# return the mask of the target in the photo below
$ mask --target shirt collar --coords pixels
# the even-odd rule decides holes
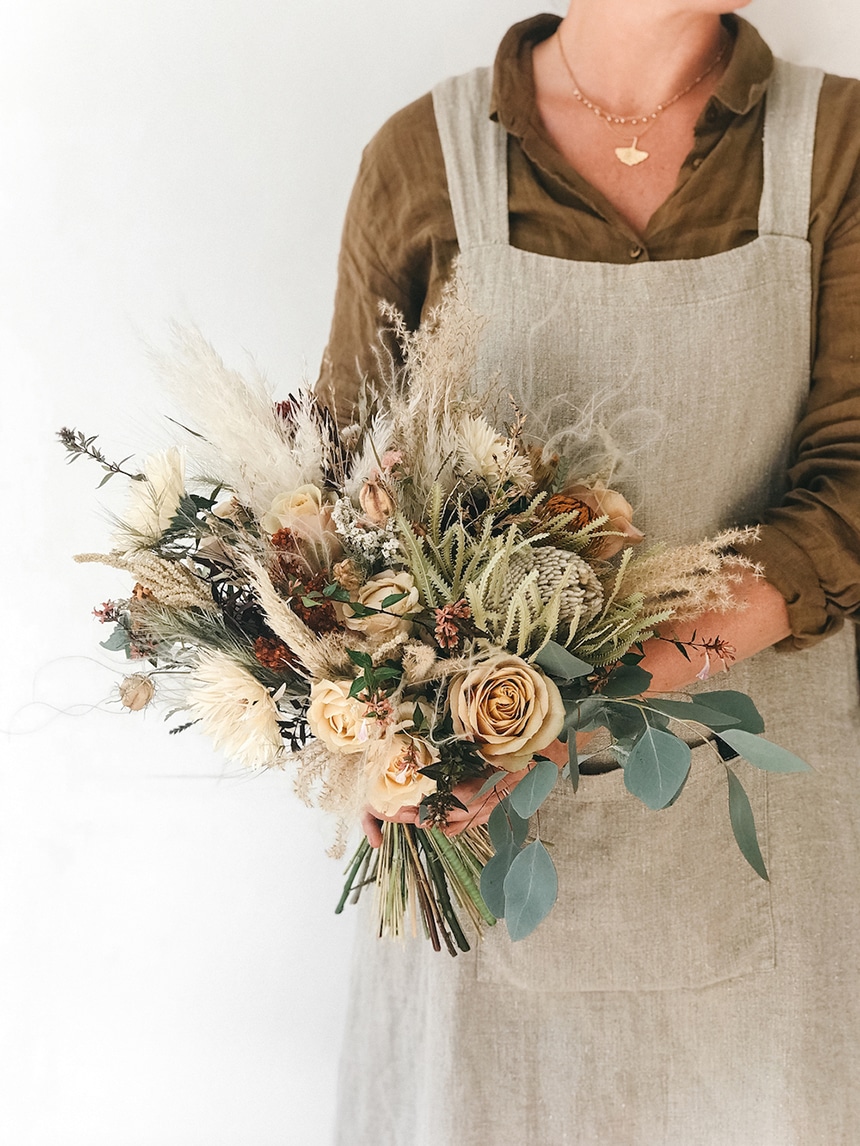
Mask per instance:
[[[558,15],[544,13],[518,23],[508,30],[501,42],[495,59],[490,114],[511,134],[521,138],[536,119],[535,97],[531,58],[535,44],[551,36],[562,20]],[[726,25],[736,38],[730,61],[713,97],[736,115],[747,114],[763,97],[769,84],[773,69],[773,55],[755,28],[737,15],[728,15],[723,18]]]

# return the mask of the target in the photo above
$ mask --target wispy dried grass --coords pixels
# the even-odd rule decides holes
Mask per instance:
[[[673,619],[688,620],[706,612],[724,612],[738,607],[735,589],[749,571],[760,572],[759,566],[737,550],[737,546],[755,540],[758,536],[756,528],[726,530],[713,538],[694,544],[668,549],[658,549],[630,562],[625,573],[622,590],[625,595],[642,595],[645,609],[651,612],[670,608]]]

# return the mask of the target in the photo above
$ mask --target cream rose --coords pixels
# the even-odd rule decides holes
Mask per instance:
[[[262,526],[269,534],[273,534],[282,528],[295,528],[300,531],[301,519],[306,519],[311,526],[319,517],[323,506],[322,492],[315,484],[305,484],[292,491],[278,495],[273,501],[269,510],[261,519]]]
[[[556,684],[542,673],[516,656],[501,653],[466,673],[453,677],[449,689],[449,703],[455,732],[475,742],[481,755],[492,765],[513,772],[523,769],[535,754],[550,745],[558,736],[564,723],[565,709]]]
[[[607,559],[617,553],[626,545],[636,544],[643,540],[644,534],[632,524],[633,510],[628,501],[619,492],[605,488],[600,482],[593,486],[575,485],[567,488],[564,492],[582,502],[600,516],[607,516],[609,520],[604,528],[619,536],[597,537],[588,551],[594,556]]]
[[[342,555],[343,550],[332,520],[332,507],[324,499],[323,493],[317,485],[306,484],[275,498],[268,512],[261,517],[261,526],[272,536],[285,527],[305,543],[301,548],[304,557],[320,568],[325,568]]]
[[[372,809],[387,816],[395,815],[403,806],[417,805],[423,797],[435,791],[436,783],[430,778],[421,774],[419,770],[437,761],[438,754],[431,744],[425,740],[398,733],[391,737],[373,742],[368,749],[366,770],[367,784],[366,799]]]
[[[402,599],[387,607],[385,613],[375,613],[360,617],[351,615],[349,605],[345,603],[343,609],[346,629],[362,632],[371,637],[383,637],[390,638],[401,632],[410,633],[413,625],[408,619],[408,614],[415,611],[419,601],[418,590],[410,573],[404,571],[398,572],[388,569],[369,579],[356,593],[354,598],[358,603],[379,610],[386,598],[399,594],[406,594]]]
[[[328,681],[323,680],[313,683],[310,692],[311,699],[307,715],[307,722],[313,734],[333,750],[346,753],[357,753],[364,750],[369,736],[367,726],[367,705],[348,694],[353,682],[349,680]]]

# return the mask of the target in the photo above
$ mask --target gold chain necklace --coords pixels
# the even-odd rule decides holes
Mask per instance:
[[[555,34],[562,61],[572,83],[574,98],[585,107],[607,123],[611,129],[616,130],[618,126],[641,127],[634,137],[631,145],[614,148],[615,153],[620,162],[628,166],[634,166],[644,162],[651,154],[637,147],[638,141],[653,124],[659,115],[677,102],[697,86],[714,71],[724,57],[732,41],[728,38],[708,67],[683,89],[669,99],[657,105],[653,112],[631,116],[620,116],[605,110],[583,94],[579,87],[565,52],[559,32]]]

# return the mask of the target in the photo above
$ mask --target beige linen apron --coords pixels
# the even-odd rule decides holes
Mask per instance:
[[[739,856],[729,827],[725,770],[706,747],[695,750],[690,780],[673,808],[651,813],[625,792],[620,772],[583,778],[578,794],[562,785],[541,822],[560,874],[559,902],[548,920],[527,940],[511,945],[501,924],[470,955],[451,960],[421,942],[381,943],[360,923],[342,1084],[339,1141],[343,1146],[810,1146],[856,1146],[860,1141],[860,1002],[858,702],[853,635],[846,630],[805,653],[765,652],[707,683],[750,692],[766,718],[768,735],[815,765],[809,776],[769,776],[736,762],[755,811],[772,882],[762,882]],[[767,97],[764,183],[756,241],[705,259],[618,265],[558,260],[509,246],[505,132],[488,118],[490,75],[486,69],[447,81],[433,92],[461,255],[458,268],[474,308],[488,318],[478,376],[500,375],[530,413],[529,430],[565,450],[584,448],[564,427],[591,417],[584,445],[612,443],[626,463],[621,479],[643,529],[653,541],[690,542],[731,524],[754,522],[784,491],[788,443],[808,391],[811,284],[808,226],[811,165],[821,73],[778,63]]]

